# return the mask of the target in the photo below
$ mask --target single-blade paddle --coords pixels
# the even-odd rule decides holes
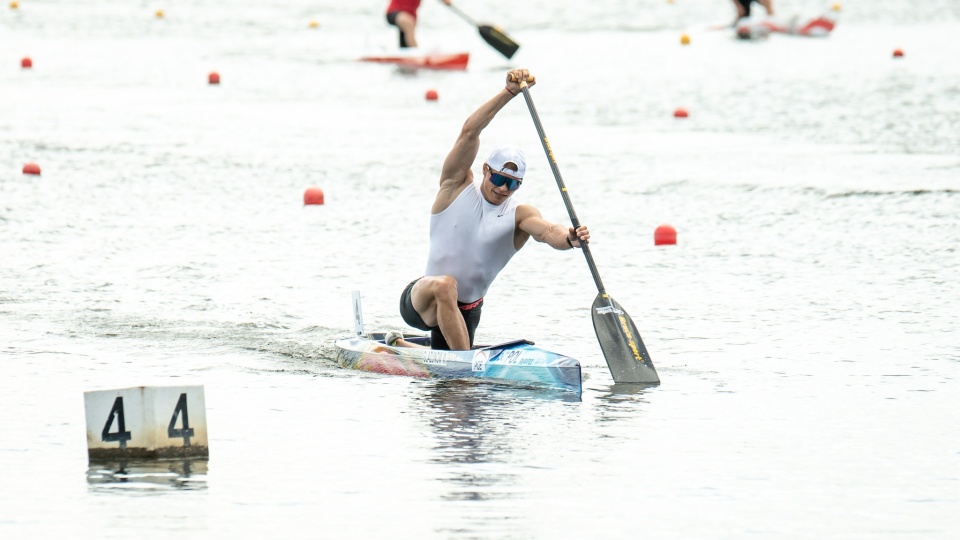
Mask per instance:
[[[518,51],[519,45],[509,37],[500,29],[494,26],[483,24],[479,24],[458,8],[452,4],[447,5],[452,11],[477,28],[481,37],[490,45],[499,52],[509,59]]]
[[[591,308],[593,325],[607,364],[615,383],[633,383],[656,384],[660,382],[659,377],[636,327],[628,314],[605,290],[589,248],[589,244],[581,243],[581,247],[598,290],[598,294]],[[575,212],[538,114],[535,107],[526,81],[520,81],[520,87],[536,128],[574,229],[580,228],[580,223]]]

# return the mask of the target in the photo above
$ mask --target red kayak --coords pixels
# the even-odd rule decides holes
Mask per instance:
[[[377,56],[366,56],[361,58],[360,61],[392,64],[405,67],[423,69],[448,70],[466,70],[469,59],[469,53],[463,52],[464,53],[443,54],[409,55]]]

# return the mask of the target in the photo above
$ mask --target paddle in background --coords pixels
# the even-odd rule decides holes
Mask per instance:
[[[588,245],[581,242],[581,247],[598,290],[598,294],[593,303],[591,310],[594,328],[607,364],[615,383],[630,383],[659,384],[659,377],[636,327],[627,312],[606,292]],[[574,229],[578,229],[580,225],[569,196],[532,99],[527,82],[521,80],[520,87],[536,128]]]
[[[490,45],[507,58],[511,58],[519,49],[519,45],[504,33],[497,27],[485,24],[481,25],[476,22],[452,3],[447,6],[455,13],[469,23],[478,28],[480,36]]]

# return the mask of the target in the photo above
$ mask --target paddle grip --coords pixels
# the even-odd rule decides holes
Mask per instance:
[[[528,81],[535,84],[536,80],[534,76],[530,76],[527,81],[520,81],[519,85],[520,83],[521,88],[524,88],[528,86]],[[510,82],[516,82],[516,78],[514,74],[510,72],[509,76]]]

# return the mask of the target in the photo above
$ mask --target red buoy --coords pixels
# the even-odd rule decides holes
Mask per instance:
[[[904,54],[902,50],[900,49],[895,49],[893,52],[893,57],[895,58],[899,58],[904,56]]]
[[[34,163],[26,163],[23,168],[23,174],[40,175],[41,173],[40,167]]]
[[[32,62],[31,58],[27,57],[24,57],[21,61],[21,67],[25,69],[33,67],[32,66]]]
[[[671,226],[667,224],[664,224],[657,227],[654,234],[655,245],[675,245],[677,242],[677,234],[675,229]]]
[[[216,72],[211,72],[208,76],[208,80],[209,84],[213,85],[217,85],[220,84],[220,75]]]
[[[683,108],[677,108],[674,112],[674,116],[677,118],[687,118],[689,115],[687,110]]]
[[[324,205],[324,193],[319,187],[313,186],[306,189],[304,193],[304,205]]]
[[[438,93],[435,89],[431,89],[426,91],[425,98],[428,101],[436,101],[438,98]]]

